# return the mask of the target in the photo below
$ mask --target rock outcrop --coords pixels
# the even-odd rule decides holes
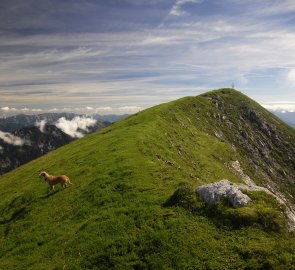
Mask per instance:
[[[210,204],[214,204],[220,200],[223,199],[227,199],[232,206],[235,207],[241,207],[247,205],[251,200],[250,198],[239,189],[238,185],[231,183],[229,180],[225,179],[218,182],[210,184],[203,185],[197,188],[196,192],[197,192],[201,199],[205,201]]]

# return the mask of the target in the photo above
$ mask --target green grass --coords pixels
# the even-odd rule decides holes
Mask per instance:
[[[199,200],[192,191],[199,185],[227,178],[234,182],[242,181],[226,164],[232,161],[239,159],[249,174],[256,182],[261,181],[247,166],[247,160],[240,151],[235,151],[226,140],[222,141],[213,136],[216,126],[215,120],[206,115],[219,112],[206,95],[195,97],[189,97],[140,112],[97,133],[89,135],[44,156],[0,177],[0,269],[266,269],[295,269],[295,244],[294,237],[284,229],[285,221],[282,210],[274,200],[263,194],[249,194],[254,201],[247,208],[233,209],[223,203],[212,209]],[[74,184],[63,191],[52,193],[38,175],[43,169],[52,174],[67,174]],[[172,195],[183,185],[189,185],[188,193],[180,193],[169,203]],[[245,99],[240,93],[233,91],[231,99]],[[278,122],[278,127],[294,136],[284,125]]]

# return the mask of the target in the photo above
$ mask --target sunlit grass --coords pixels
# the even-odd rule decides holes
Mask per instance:
[[[218,111],[205,96],[185,98],[171,103],[158,106],[134,115],[99,132],[85,137],[48,154],[1,177],[0,182],[0,269],[273,269],[294,269],[295,255],[295,238],[285,230],[285,220],[279,205],[267,195],[259,194],[248,194],[254,200],[247,208],[233,209],[223,202],[213,209],[206,205],[197,198],[194,192],[189,193],[189,202],[166,204],[178,188],[184,185],[190,185],[192,192],[198,185],[226,178],[234,182],[241,182],[241,179],[230,170],[226,164],[237,159],[246,164],[246,160],[226,142],[217,139],[213,135],[216,126],[206,112],[214,113]],[[38,176],[43,169],[52,174],[67,174],[74,184],[63,191],[51,193],[48,187]],[[241,94],[235,93],[232,99],[242,99]]]

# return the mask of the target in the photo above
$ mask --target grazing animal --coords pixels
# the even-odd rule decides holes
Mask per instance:
[[[54,176],[49,175],[49,174],[45,171],[40,174],[40,177],[43,177],[44,181],[46,181],[49,185],[52,190],[53,191],[54,191],[55,185],[59,183],[61,184],[62,189],[63,189],[69,185],[67,184],[72,184],[70,180],[66,175]]]

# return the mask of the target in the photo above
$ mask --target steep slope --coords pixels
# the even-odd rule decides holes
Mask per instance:
[[[239,92],[228,88],[195,97],[189,97],[154,107],[116,123],[100,132],[85,137],[65,146],[0,177],[0,269],[7,269],[273,269],[294,269],[295,257],[295,236],[287,231],[287,221],[284,211],[294,205],[294,168],[295,132],[285,124]],[[251,181],[270,190],[286,201],[286,206],[280,205],[273,196],[264,192],[249,192],[252,202],[248,207],[233,209],[223,201],[216,206],[205,205],[195,194],[177,192],[183,185],[195,187],[225,178],[237,183]],[[74,184],[62,192],[50,193],[47,186],[37,176],[42,169],[54,174],[68,174]]]

